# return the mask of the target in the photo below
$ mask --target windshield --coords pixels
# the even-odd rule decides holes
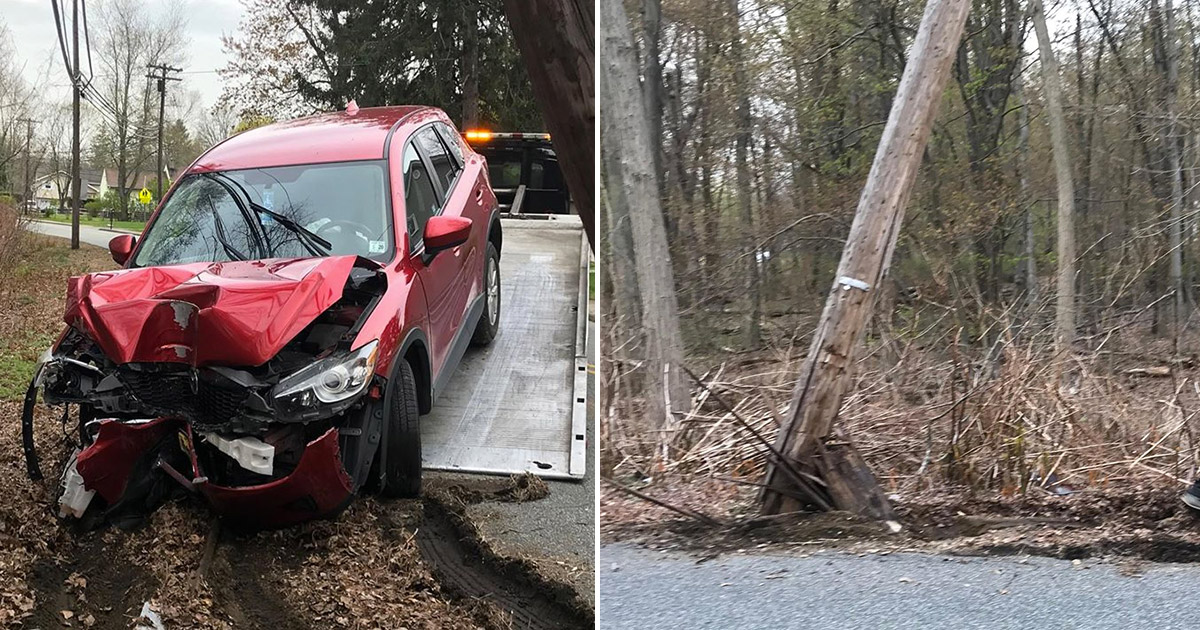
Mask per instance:
[[[382,261],[390,259],[393,250],[391,217],[387,198],[385,161],[379,160],[235,170],[186,176],[171,194],[145,236],[133,265],[152,266],[200,262],[218,262],[239,259],[309,257],[319,252],[325,255],[358,255]],[[329,244],[314,249],[312,237],[302,234],[306,230]],[[296,224],[277,219],[272,212]]]

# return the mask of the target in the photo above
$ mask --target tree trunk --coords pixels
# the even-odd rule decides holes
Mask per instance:
[[[1056,60],[1051,45],[1041,0],[1030,0],[1033,8],[1033,20],[1039,47],[1046,99],[1057,185],[1058,206],[1057,219],[1057,255],[1058,261],[1055,330],[1055,354],[1062,358],[1071,351],[1075,334],[1075,267],[1076,263],[1074,221],[1074,190],[1061,93],[1061,81]]]
[[[757,240],[752,209],[751,175],[749,161],[752,140],[753,120],[752,116],[743,40],[740,25],[738,0],[729,0],[728,8],[733,30],[731,47],[734,66],[734,89],[737,101],[736,124],[736,175],[739,217],[741,224],[742,255],[746,271],[747,291],[747,309],[743,326],[743,348],[754,349],[760,345],[761,293],[760,263],[758,259]]]
[[[464,130],[478,126],[479,122],[478,29],[478,0],[464,0],[462,4],[463,18],[462,29],[463,45],[462,74],[462,126]]]
[[[642,328],[637,275],[636,271],[637,267],[628,204],[605,204],[607,229],[607,237],[603,240],[607,245],[611,253],[611,265],[605,268],[605,274],[611,278],[614,284],[614,309],[618,320],[610,324],[634,336],[640,337]],[[611,198],[613,194],[605,192],[606,198]],[[607,185],[620,185],[620,182],[612,182]],[[629,349],[636,353],[636,346]],[[635,343],[630,346],[640,345]]]
[[[590,243],[594,251],[595,175],[594,31],[595,16],[592,2],[584,0],[504,0],[508,21],[528,72],[535,97],[547,126],[573,201]]]
[[[661,0],[643,0],[642,5],[643,79],[642,83],[649,120],[650,136],[657,142],[653,154],[655,171],[660,191],[665,189],[663,185],[662,152],[663,128],[663,72],[660,56],[661,24]]]
[[[1188,314],[1185,301],[1186,295],[1183,277],[1183,250],[1182,243],[1184,202],[1183,197],[1182,166],[1179,143],[1178,106],[1178,57],[1172,0],[1164,0],[1165,25],[1163,39],[1166,56],[1166,113],[1169,125],[1166,139],[1167,151],[1170,162],[1171,192],[1170,227],[1169,231],[1170,249],[1170,283],[1174,296],[1173,336],[1176,354],[1181,351],[1181,341]]]
[[[860,200],[833,284],[798,381],[775,448],[783,457],[769,465],[761,498],[763,513],[771,514],[794,511],[807,504],[826,505],[876,518],[891,518],[892,510],[880,488],[847,442],[829,440],[844,397],[851,383],[855,354],[872,311],[876,293],[885,278],[908,201],[970,6],[968,0],[930,0],[926,7]],[[822,491],[803,481],[805,473],[824,479],[827,488]]]
[[[653,168],[653,145],[640,85],[630,25],[620,0],[603,0],[601,4],[601,125],[605,141],[602,146],[605,186],[609,209],[615,212],[623,205],[629,217],[637,263],[636,271],[642,309],[645,355],[644,365],[646,410],[652,427],[662,427],[670,413],[685,413],[690,406],[689,391],[682,376],[682,347],[676,293],[664,223],[660,193]]]
[[[1024,206],[1023,215],[1023,246],[1022,275],[1025,293],[1026,309],[1035,309],[1038,301],[1038,282],[1036,268],[1036,255],[1034,237],[1033,211],[1035,203],[1030,191],[1029,136],[1029,106],[1024,87],[1024,79],[1021,73],[1014,78],[1013,90],[1018,106],[1018,123],[1019,153],[1018,160],[1020,195],[1020,203]]]

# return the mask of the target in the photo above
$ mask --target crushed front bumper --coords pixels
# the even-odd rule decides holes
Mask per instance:
[[[144,493],[145,486],[134,482],[144,475],[157,473],[186,489],[204,496],[215,511],[234,524],[257,529],[279,528],[309,520],[335,516],[348,505],[353,496],[352,482],[341,462],[337,428],[331,428],[308,443],[296,467],[288,474],[262,484],[232,487],[217,485],[209,480],[195,451],[193,434],[189,423],[176,419],[162,418],[137,424],[106,420],[101,422],[95,441],[78,454],[77,469],[87,489],[95,491],[109,507],[145,503],[142,497],[128,495]]]

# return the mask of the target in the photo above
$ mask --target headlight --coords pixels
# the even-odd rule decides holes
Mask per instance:
[[[335,403],[347,400],[361,393],[371,378],[377,357],[378,341],[371,341],[358,349],[346,354],[330,356],[287,377],[276,386],[275,399],[297,407],[311,407],[318,401],[325,403]]]
[[[42,384],[44,369],[46,365],[52,358],[53,345],[42,353],[37,361],[34,372],[33,383],[36,388]]]

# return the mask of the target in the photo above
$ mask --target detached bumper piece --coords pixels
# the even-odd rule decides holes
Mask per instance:
[[[336,516],[353,498],[352,483],[341,462],[337,429],[332,428],[306,444],[297,464],[288,474],[256,485],[222,485],[211,481],[197,453],[191,427],[182,420],[161,418],[142,422],[101,421],[94,443],[81,451],[63,479],[67,492],[60,504],[60,514],[79,517],[87,507],[88,493],[94,492],[104,503],[92,513],[102,511],[102,518],[119,526],[136,524],[181,488],[204,496],[213,509],[234,524],[251,529],[280,528],[307,520]]]
[[[338,431],[332,427],[322,435],[308,443],[295,469],[288,475],[260,485],[229,487],[213,484],[203,474],[192,451],[195,478],[193,482],[196,489],[207,498],[214,510],[235,522],[249,527],[262,528],[279,528],[308,520],[335,516],[348,505],[353,496],[351,481],[342,465],[338,444]]]

